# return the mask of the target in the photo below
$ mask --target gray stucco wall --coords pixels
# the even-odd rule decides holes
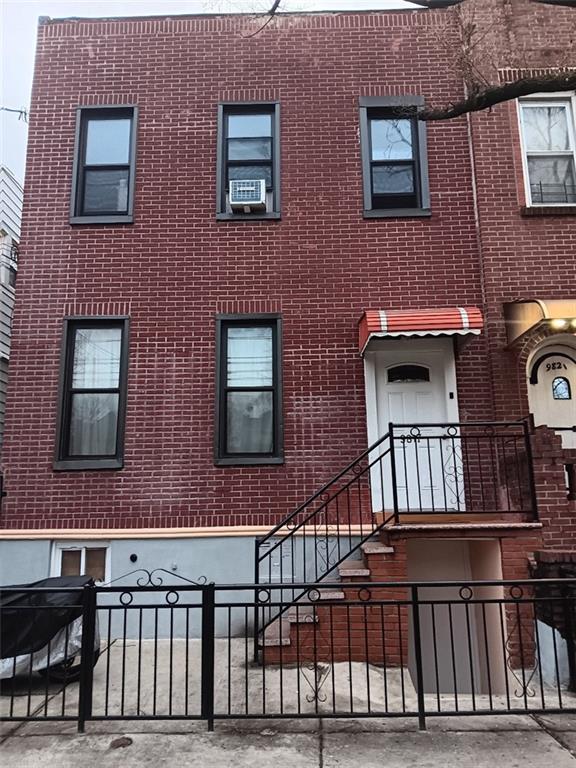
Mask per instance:
[[[49,576],[50,562],[51,542],[47,540],[0,540],[0,585],[16,584],[32,582]]]

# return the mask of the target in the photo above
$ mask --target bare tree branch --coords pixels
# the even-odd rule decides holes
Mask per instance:
[[[274,0],[273,4],[268,12],[266,12],[267,19],[257,30],[247,35],[243,35],[244,38],[250,38],[255,36],[262,32],[270,23],[274,17],[279,7],[282,0]]]
[[[536,93],[548,93],[558,91],[568,91],[576,89],[576,70],[562,72],[551,76],[529,78],[525,78],[512,82],[486,88],[486,89],[472,94],[467,98],[443,108],[437,109],[424,110],[418,113],[418,119],[426,121],[445,120],[452,119],[467,113],[487,109],[505,101]]]

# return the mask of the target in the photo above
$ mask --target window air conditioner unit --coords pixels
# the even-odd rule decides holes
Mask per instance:
[[[262,178],[257,180],[231,180],[229,184],[229,203],[232,210],[247,213],[264,210],[266,209],[266,195],[265,182]]]

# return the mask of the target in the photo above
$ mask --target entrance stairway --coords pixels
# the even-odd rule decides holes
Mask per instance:
[[[409,521],[433,525],[447,521],[475,524],[485,521],[534,519],[536,512],[528,423],[511,422],[405,425],[389,424],[389,431],[256,543],[255,581],[261,586],[254,631],[256,659],[265,655],[268,664],[275,653],[298,653],[299,644],[294,639],[305,633],[317,633],[322,621],[322,606],[330,606],[330,618],[334,621],[336,604],[346,598],[345,591],[337,586],[341,582],[397,581],[405,578],[405,563],[398,563],[395,551],[386,538],[387,530]],[[309,588],[320,583],[327,586]]]

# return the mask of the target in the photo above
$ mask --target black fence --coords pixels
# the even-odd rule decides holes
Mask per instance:
[[[81,610],[80,622],[33,654],[1,659],[0,720],[73,720],[82,731],[87,721],[201,719],[211,728],[216,720],[258,718],[373,718],[415,717],[423,729],[428,716],[575,712],[573,631],[576,602],[576,579],[515,582],[298,584],[300,599],[294,603],[291,589],[276,585],[165,585],[149,573],[144,586],[88,586],[74,591],[70,604]],[[272,606],[280,616],[259,635],[257,661],[253,657],[253,626]],[[42,612],[43,594],[31,589],[29,604],[11,610]]]

